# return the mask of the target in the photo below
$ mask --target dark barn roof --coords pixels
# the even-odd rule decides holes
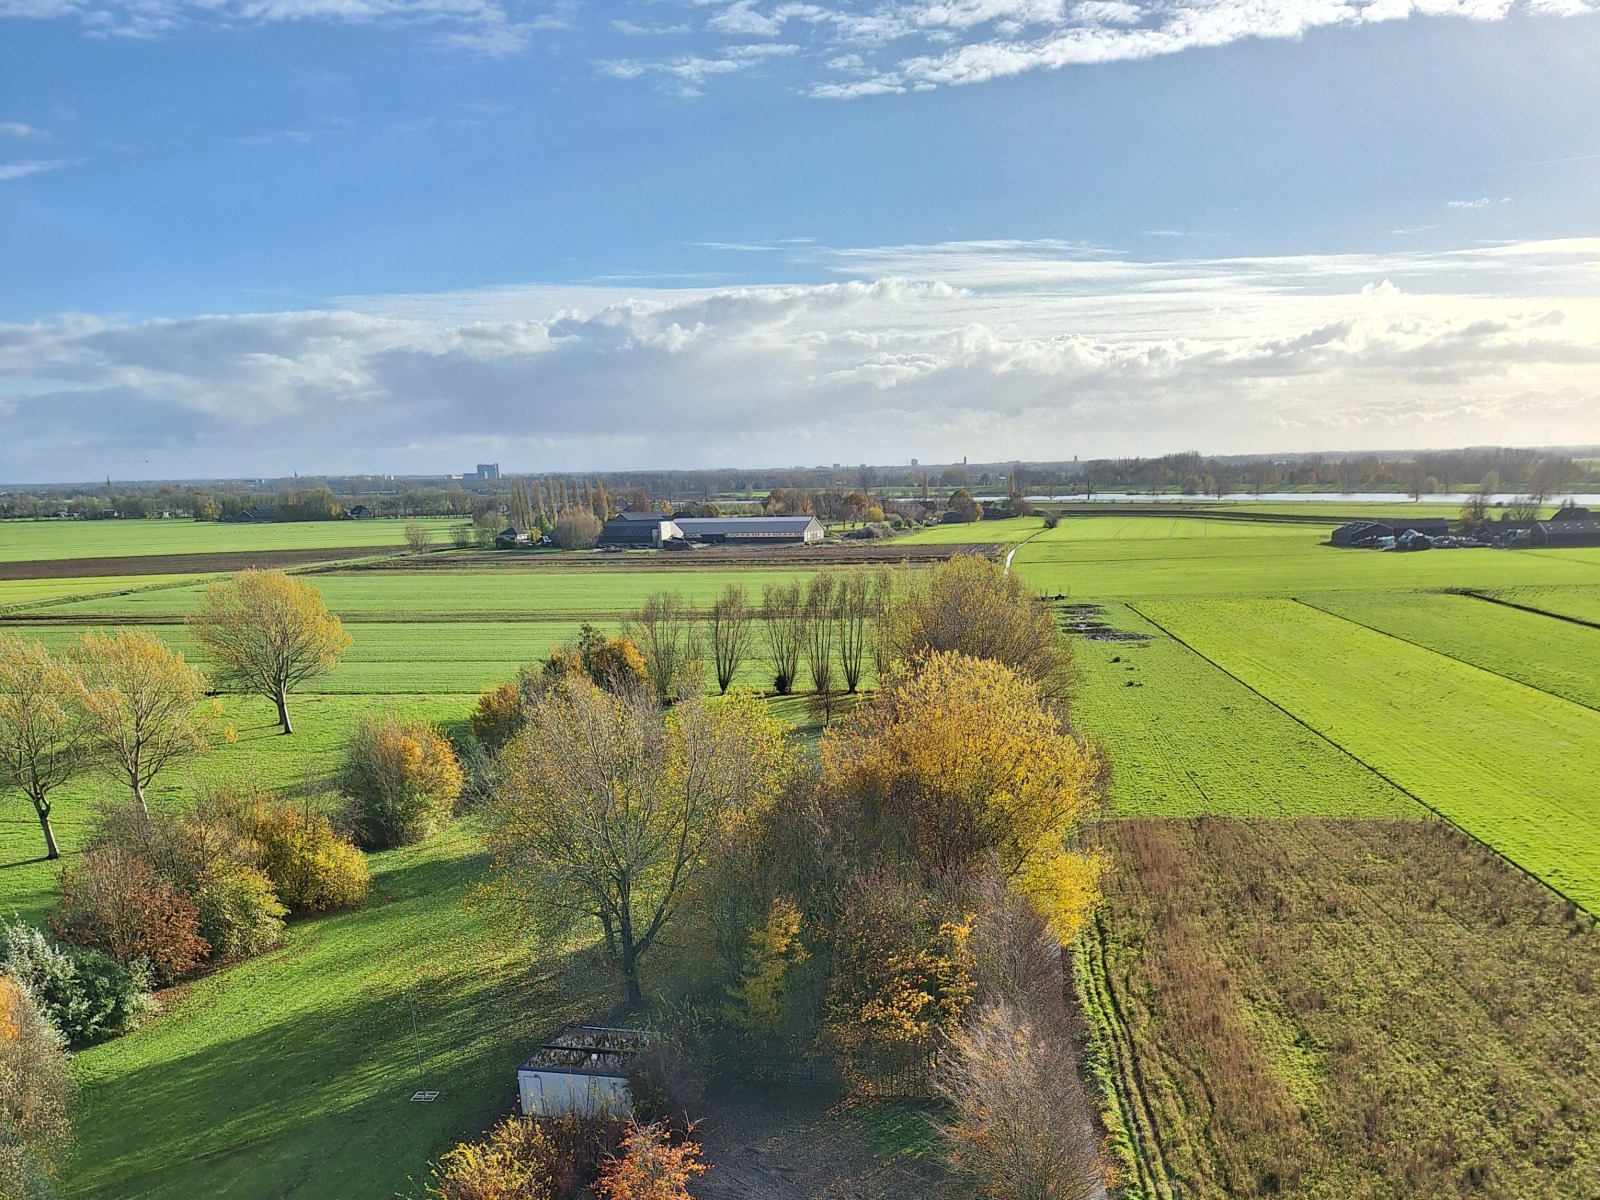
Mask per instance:
[[[1530,531],[1529,540],[1534,544],[1551,547],[1591,547],[1600,546],[1600,519],[1571,519],[1536,523]]]
[[[684,537],[692,541],[753,540],[771,541],[815,539],[823,534],[822,527],[813,515],[798,516],[710,518],[683,518],[676,522]]]
[[[1426,536],[1443,536],[1449,533],[1449,521],[1442,518],[1420,518],[1409,520],[1366,520],[1351,522],[1334,530],[1330,539],[1333,545],[1342,546],[1358,545],[1371,540],[1384,537],[1400,537],[1412,530]]]

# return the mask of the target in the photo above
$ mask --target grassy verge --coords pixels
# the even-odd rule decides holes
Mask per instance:
[[[460,824],[424,847],[373,856],[374,886],[365,909],[296,924],[286,948],[195,982],[166,998],[167,1011],[141,1031],[83,1053],[74,1064],[81,1099],[75,1123],[79,1145],[67,1191],[70,1196],[119,1200],[206,1197],[374,1200],[412,1191],[430,1159],[458,1138],[481,1128],[514,1094],[514,1067],[539,1036],[606,1005],[608,972],[531,964],[467,905],[484,863],[471,824]],[[421,1081],[441,1094],[433,1105],[410,1102]]]

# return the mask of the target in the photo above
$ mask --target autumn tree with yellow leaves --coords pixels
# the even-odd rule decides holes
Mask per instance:
[[[205,677],[159,639],[142,631],[128,630],[110,636],[90,631],[71,651],[82,682],[81,701],[93,760],[110,776],[127,783],[140,810],[148,814],[144,791],[162,770],[206,751],[205,717],[195,711],[205,692]]]
[[[72,664],[54,658],[40,642],[27,642],[14,634],[0,633],[0,785],[15,788],[30,800],[42,829],[48,860],[58,859],[60,855],[51,821],[53,802],[50,795],[82,768],[87,755],[87,729],[82,710],[82,685]]]
[[[1003,664],[955,653],[931,653],[889,677],[848,721],[824,734],[821,753],[824,791],[854,805],[863,834],[938,877],[958,876],[992,860],[1005,880],[1035,903],[1063,944],[1073,937],[1095,901],[1100,859],[1075,847],[1073,837],[1101,800],[1105,770],[1095,748],[1073,735],[1041,697],[1037,686]]]
[[[265,697],[275,704],[283,734],[294,732],[288,708],[288,694],[300,685],[335,668],[352,641],[337,617],[328,612],[318,589],[281,571],[248,569],[227,580],[212,583],[188,622],[193,636],[212,662],[217,684],[225,690]]]
[[[613,695],[576,674],[545,694],[530,711],[526,727],[501,752],[503,791],[483,810],[496,870],[487,894],[510,910],[532,917],[534,928],[548,936],[597,925],[619,970],[629,1004],[643,1001],[639,964],[670,924],[726,815],[757,804],[777,786],[783,757],[782,730],[757,699],[736,691],[712,700],[691,692],[668,711],[640,690]]]

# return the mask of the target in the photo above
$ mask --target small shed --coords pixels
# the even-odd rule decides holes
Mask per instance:
[[[642,1030],[577,1025],[567,1027],[541,1046],[516,1070],[521,1110],[525,1116],[550,1117],[570,1114],[587,1117],[604,1112],[616,1116],[632,1115],[628,1068],[635,1057],[650,1046],[650,1035]]]

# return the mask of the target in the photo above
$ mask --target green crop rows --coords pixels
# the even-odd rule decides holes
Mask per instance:
[[[1600,746],[1600,713],[1288,599],[1214,602],[1151,602],[1140,611],[1243,683],[1287,710],[1432,808],[1593,911],[1600,908],[1600,796],[1596,790],[1594,747]]]
[[[1110,745],[1113,765],[1112,810],[1116,815],[1154,814],[1184,816],[1212,812],[1245,815],[1319,815],[1426,816],[1425,810],[1369,769],[1121,606],[1112,615],[1117,627],[1154,636],[1145,642],[1083,642],[1077,652],[1084,678],[1078,701],[1079,724]]]

